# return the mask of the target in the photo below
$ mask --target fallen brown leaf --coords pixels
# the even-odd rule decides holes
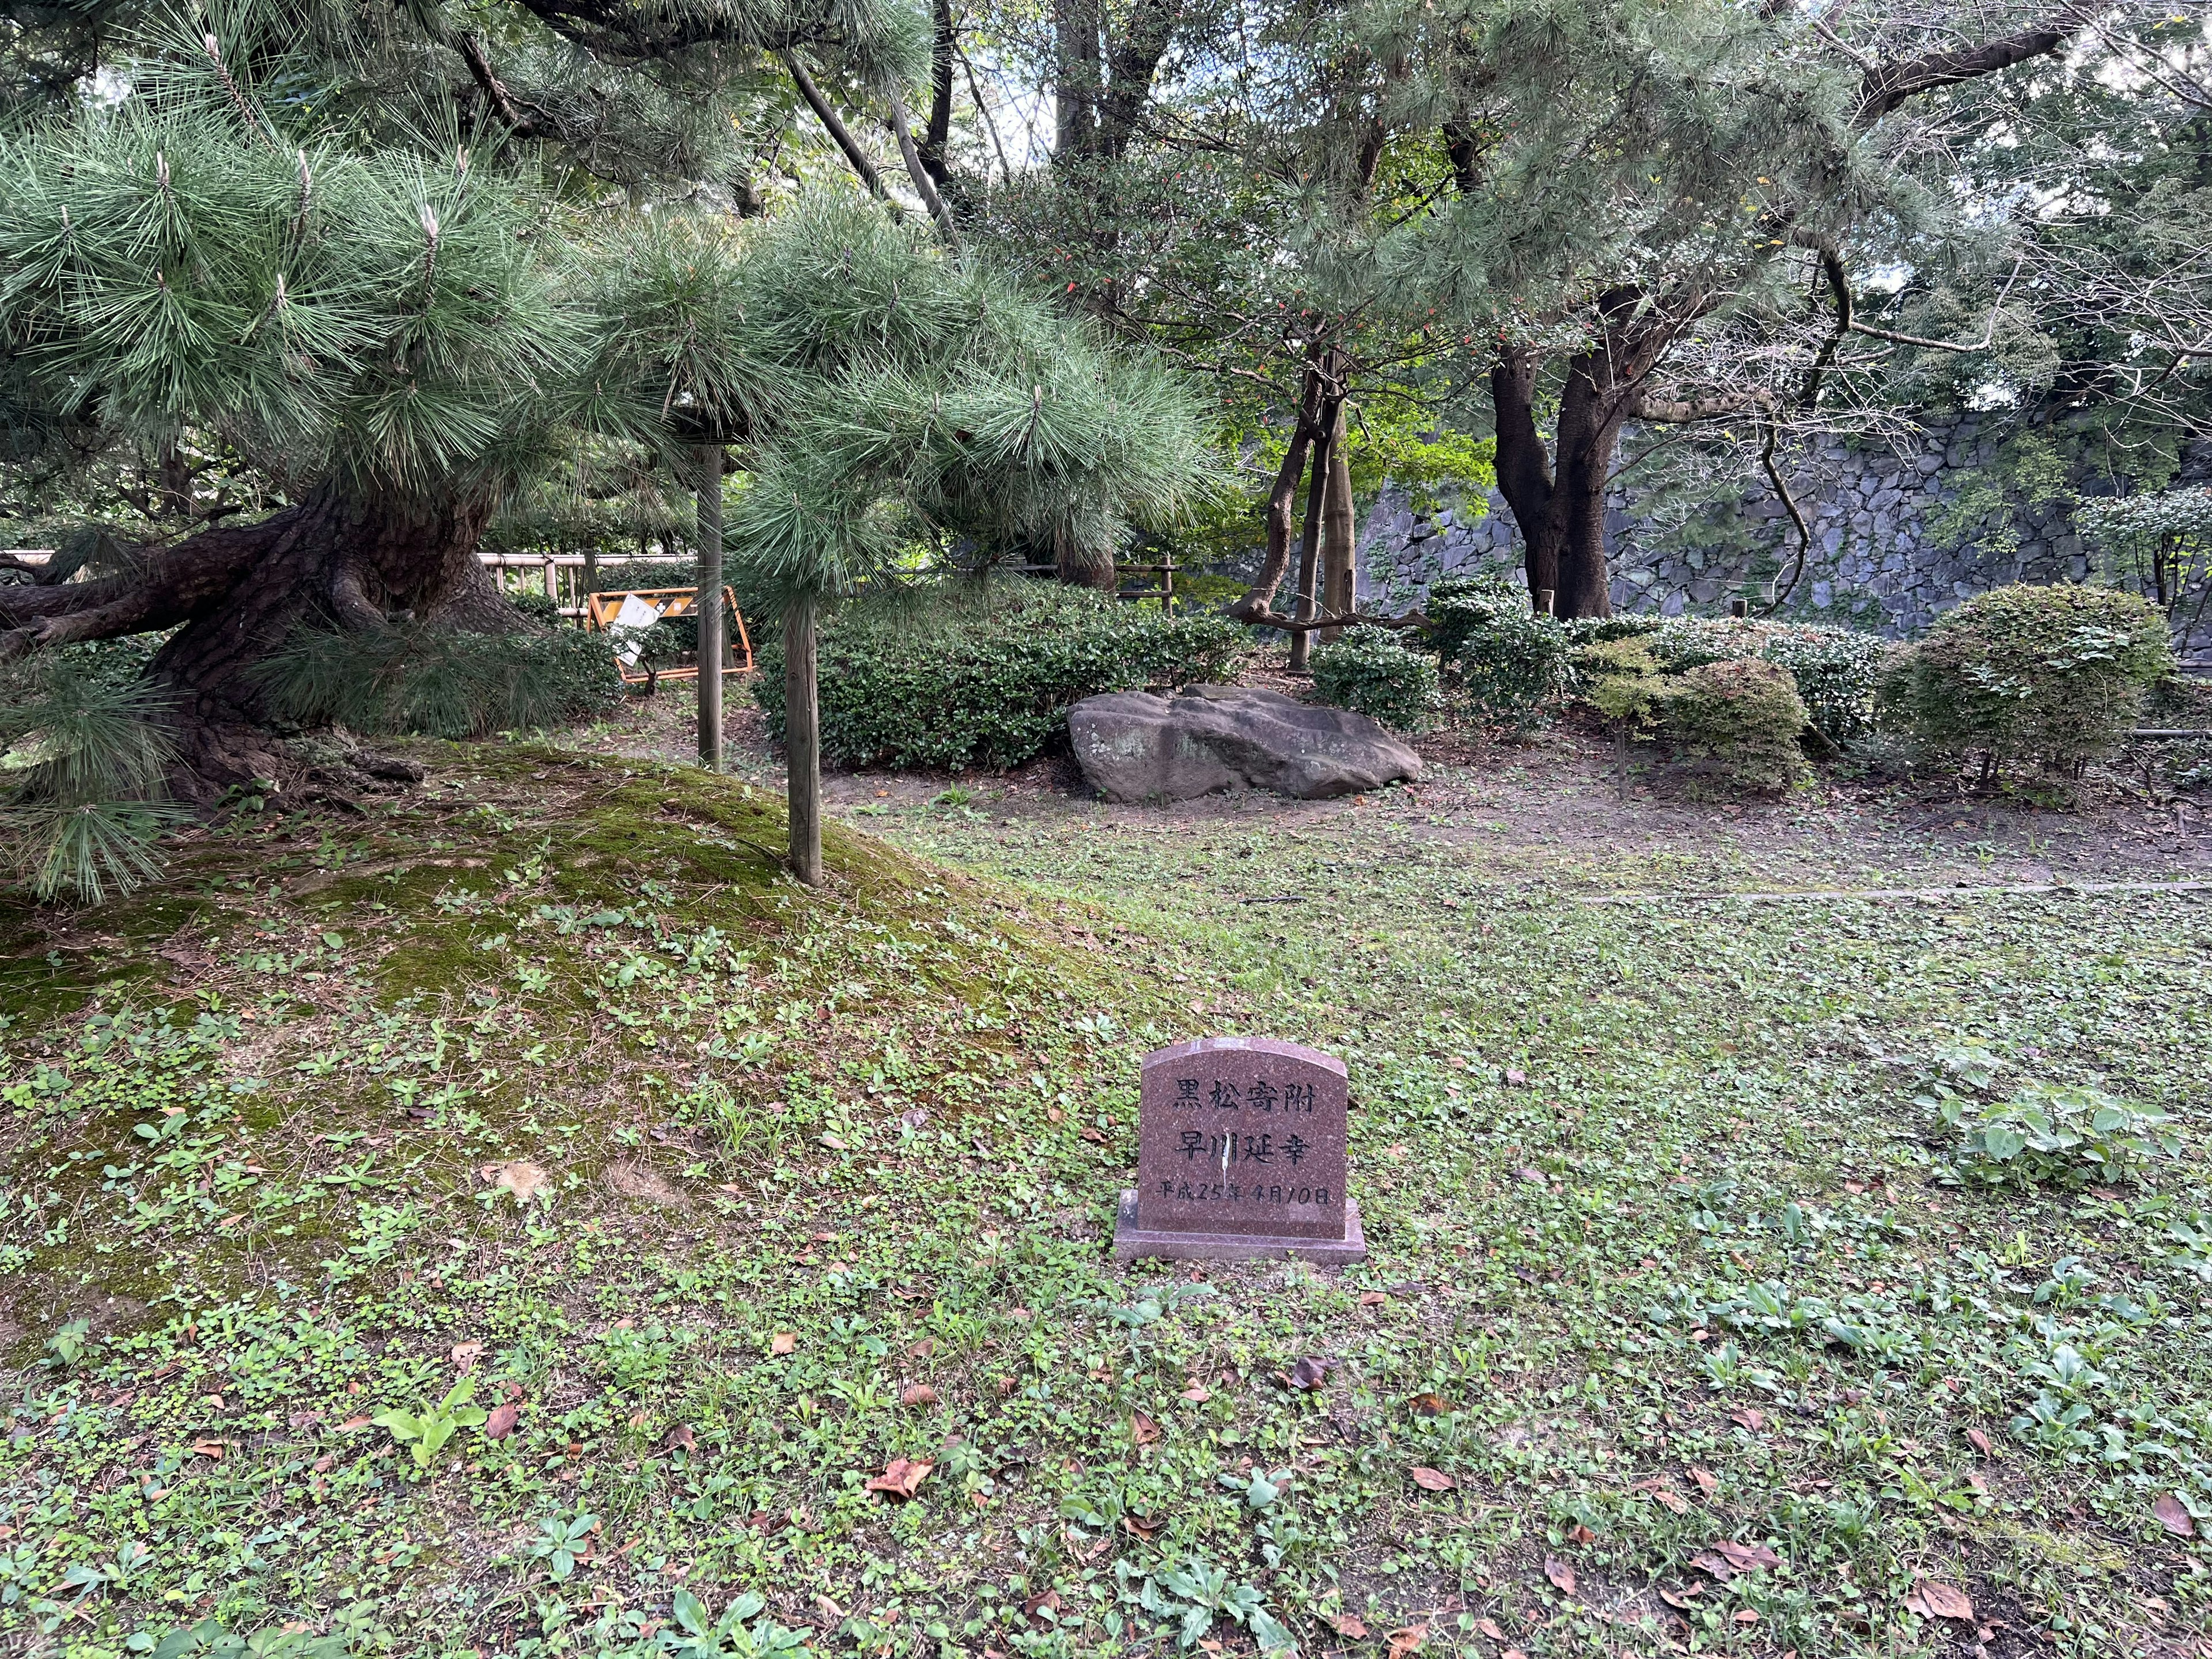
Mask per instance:
[[[1731,1420],[1749,1431],[1757,1432],[1764,1429],[1765,1420],[1763,1413],[1754,1407],[1746,1407],[1730,1412],[1728,1415]]]
[[[896,1458],[889,1462],[883,1474],[870,1479],[865,1484],[866,1490],[883,1492],[901,1501],[913,1498],[919,1486],[934,1467],[933,1462]]]
[[[1546,1577],[1564,1594],[1573,1596],[1577,1589],[1577,1577],[1571,1565],[1554,1557],[1547,1556],[1544,1561],[1543,1568]]]
[[[519,1408],[510,1401],[495,1407],[487,1417],[483,1431],[484,1437],[494,1441],[502,1440],[513,1433],[519,1420]]]
[[[1079,1131],[1081,1138],[1097,1144],[1107,1145],[1109,1137],[1097,1128],[1086,1126]]]
[[[1653,1488],[1651,1496],[1671,1512],[1678,1516],[1687,1513],[1690,1506],[1686,1499],[1668,1487],[1660,1486]]]
[[[195,1455],[219,1462],[224,1457],[226,1449],[224,1443],[219,1441],[204,1439],[194,1442],[191,1449]]]
[[[550,1178],[545,1170],[533,1162],[518,1159],[484,1166],[480,1170],[481,1176],[497,1189],[509,1191],[519,1203],[526,1203],[548,1188]]]
[[[936,1390],[928,1384],[917,1382],[909,1385],[902,1391],[899,1402],[905,1407],[921,1407],[938,1404],[939,1398]]]
[[[1978,1451],[1986,1457],[1994,1456],[1992,1443],[1987,1435],[1979,1428],[1969,1428],[1966,1431],[1966,1437]]]
[[[1686,1609],[1694,1606],[1702,1587],[1692,1582],[1679,1591],[1669,1590],[1662,1587],[1658,1591],[1662,1600],[1672,1607]]]
[[[1298,1361],[1289,1374],[1288,1381],[1291,1387],[1302,1391],[1310,1391],[1319,1387],[1325,1378],[1332,1362],[1323,1358],[1306,1358]]]
[[[1457,1408],[1437,1394],[1431,1392],[1414,1395],[1409,1403],[1415,1415],[1431,1418],[1449,1414]]]
[[[1157,1422],[1143,1413],[1133,1413],[1130,1420],[1131,1433],[1134,1443],[1140,1445],[1154,1443],[1161,1439],[1162,1432]]]
[[[371,1425],[372,1419],[370,1416],[365,1414],[355,1416],[345,1420],[338,1425],[339,1432],[352,1432]]]
[[[1353,1615],[1346,1613],[1328,1615],[1328,1621],[1339,1635],[1355,1640],[1364,1639],[1369,1632],[1363,1620]]]
[[[1692,1467],[1687,1471],[1693,1481],[1704,1494],[1710,1496],[1717,1489],[1717,1478],[1712,1472],[1700,1468]]]
[[[2153,1506],[2154,1516],[2168,1533],[2178,1537],[2190,1537],[2195,1535],[2196,1529],[2193,1517],[2178,1498],[2171,1494],[2164,1494],[2156,1499]]]
[[[1757,1624],[1760,1616],[1755,1608],[1746,1607],[1738,1609],[1732,1616],[1733,1622],[1741,1625],[1747,1626]]]
[[[1473,1627],[1475,1632],[1495,1642],[1503,1643],[1507,1639],[1502,1629],[1494,1620],[1486,1615],[1476,1619]]]
[[[1388,1299],[1384,1292],[1370,1291],[1362,1293],[1358,1298],[1358,1305],[1370,1307],[1382,1305]]]
[[[1772,1550],[1763,1545],[1748,1546],[1723,1540],[1711,1547],[1743,1571],[1749,1571],[1779,1565],[1781,1558]]]
[[[1567,1541],[1578,1546],[1586,1545],[1595,1540],[1595,1534],[1585,1525],[1578,1523],[1567,1534]]]
[[[477,1340],[468,1340],[453,1345],[449,1352],[452,1364],[464,1371],[470,1370],[485,1350],[485,1343]]]
[[[1430,1629],[1426,1624],[1400,1628],[1387,1634],[1389,1659],[1399,1659],[1420,1649],[1425,1642]]]
[[[1048,1589],[1041,1594],[1027,1598],[1023,1604],[1024,1614],[1033,1629],[1042,1631],[1049,1627],[1055,1620],[1046,1614],[1057,1615],[1064,1606],[1062,1599],[1055,1589]]]
[[[1906,1608],[1929,1618],[1942,1618],[1971,1622],[1973,1618],[1973,1607],[1970,1598],[1960,1589],[1940,1581],[1923,1579],[1916,1583],[1905,1599]]]
[[[1442,1492],[1455,1490],[1456,1483],[1453,1477],[1431,1468],[1417,1466],[1411,1470],[1412,1478],[1416,1485],[1425,1490],[1433,1492]]]
[[[1211,1399],[1211,1392],[1201,1383],[1193,1382],[1182,1394],[1182,1398],[1194,1403],[1203,1403]]]
[[[792,1355],[795,1351],[797,1339],[795,1334],[786,1332],[775,1333],[771,1340],[771,1353],[777,1357]]]

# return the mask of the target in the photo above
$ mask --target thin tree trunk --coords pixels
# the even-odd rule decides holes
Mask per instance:
[[[1537,362],[1534,352],[1522,349],[1506,352],[1491,374],[1496,441],[1496,483],[1522,535],[1527,579],[1532,599],[1538,590],[1558,588],[1559,548],[1549,522],[1553,485],[1549,453],[1534,420],[1534,398]]]
[[[1089,154],[1097,138],[1102,84],[1098,14],[1095,0],[1055,0],[1052,9],[1055,41],[1054,131],[1054,159],[1064,163]]]
[[[1328,616],[1346,616],[1357,611],[1358,559],[1355,514],[1349,471],[1347,407],[1340,404],[1328,451],[1328,480],[1322,507],[1322,603]],[[1345,630],[1332,629],[1321,631],[1321,644],[1334,643]]]
[[[696,579],[698,750],[701,763],[712,771],[721,771],[724,759],[723,672],[726,626],[723,602],[722,477],[726,456],[720,445],[698,445],[695,451],[698,471],[696,500],[698,546]]]
[[[1064,529],[1056,528],[1054,533],[1054,550],[1056,579],[1064,583],[1111,593],[1119,588],[1118,566],[1110,549],[1103,552],[1071,537]]]
[[[823,877],[822,799],[817,647],[817,601],[811,594],[790,599],[784,616],[786,754],[789,850],[787,862],[791,873],[807,886],[819,886]]]
[[[1227,613],[1238,620],[1249,621],[1268,611],[1288,570],[1297,485],[1305,471],[1308,453],[1316,434],[1321,396],[1319,373],[1310,368],[1305,373],[1296,422],[1269,495],[1266,521],[1267,543],[1262,566],[1245,595]]]
[[[1548,505],[1547,529],[1553,560],[1554,614],[1565,619],[1610,616],[1609,577],[1604,539],[1604,496],[1621,428],[1621,400],[1614,384],[1618,367],[1611,347],[1602,343],[1571,358],[1556,428],[1553,488]]]
[[[1294,613],[1297,621],[1312,621],[1316,616],[1319,544],[1322,516],[1328,471],[1328,460],[1335,421],[1326,404],[1311,450],[1310,468],[1300,542],[1300,555]],[[1291,635],[1287,667],[1292,672],[1305,672],[1310,663],[1312,633],[1302,630]]]

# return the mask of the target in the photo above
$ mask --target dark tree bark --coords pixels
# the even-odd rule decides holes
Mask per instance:
[[[1266,514],[1266,550],[1262,566],[1248,592],[1227,613],[1244,623],[1256,621],[1272,611],[1273,599],[1289,569],[1291,547],[1296,530],[1295,515],[1297,490],[1322,414],[1322,382],[1318,371],[1309,368],[1304,375],[1296,422],[1270,493]]]
[[[1113,592],[1121,584],[1116,562],[1110,550],[1102,551],[1078,543],[1062,532],[1054,532],[1054,552],[1056,579],[1063,583]]]
[[[1620,289],[1599,297],[1596,336],[1564,365],[1552,443],[1547,447],[1535,418],[1540,362],[1528,348],[1504,350],[1492,372],[1498,486],[1523,538],[1529,588],[1553,591],[1555,614],[1565,618],[1610,615],[1609,574],[1603,532],[1603,500],[1623,423],[1634,417],[1680,421],[1715,418],[1748,405],[1742,398],[1703,404],[1650,399],[1645,388],[1675,339],[1716,306],[1717,295],[1702,287],[1686,287],[1667,295]],[[2087,15],[2069,10],[2045,23],[1995,40],[1869,66],[1863,76],[1855,124],[1864,130],[1923,92],[1983,76],[2057,51],[2086,26]],[[1442,130],[1457,188],[1471,194],[1480,185],[1480,154],[1471,131],[1449,122]]]
[[[1304,516],[1300,536],[1300,555],[1293,617],[1303,623],[1314,620],[1318,611],[1319,540],[1333,439],[1337,422],[1334,417],[1320,422],[1311,446]],[[1287,666],[1294,672],[1309,667],[1313,635],[1302,630],[1291,635]],[[1340,402],[1336,407],[1340,416]]]
[[[1097,0],[1054,0],[1053,13],[1055,49],[1054,160],[1063,164],[1090,155],[1097,131],[1099,97],[1103,89]]]
[[[233,785],[284,774],[267,728],[270,714],[254,672],[295,628],[304,623],[357,629],[380,626],[402,617],[477,631],[526,631],[532,625],[506,601],[477,557],[490,503],[478,501],[415,501],[325,483],[302,501],[255,524],[207,529],[172,548],[149,554],[137,572],[88,581],[0,590],[0,650],[9,653],[176,628],[149,668],[149,678],[167,701],[181,764],[172,785],[181,799],[205,805]]]
[[[933,0],[933,33],[931,101],[926,125],[918,146],[921,163],[941,194],[948,180],[947,155],[953,106],[957,33],[951,0]]]

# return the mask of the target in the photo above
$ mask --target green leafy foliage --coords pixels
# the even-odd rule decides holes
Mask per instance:
[[[1176,616],[1055,583],[1018,581],[976,584],[957,582],[872,596],[843,605],[823,629],[818,650],[823,758],[843,766],[1012,767],[1036,756],[1064,730],[1066,708],[1079,698],[1104,691],[1223,679],[1246,644],[1247,630],[1212,612]],[[762,641],[760,674],[753,689],[775,737],[782,738],[784,684],[780,637]]]
[[[1992,1184],[2027,1188],[2041,1182],[2078,1187],[2094,1180],[2112,1184],[2142,1180],[2154,1160],[2179,1157],[2182,1143],[2170,1112],[2119,1098],[2093,1085],[2025,1080],[2004,1092],[1994,1086],[2003,1064],[1984,1049],[1948,1049],[1939,1055],[1940,1068],[1914,1099],[1955,1135],[1951,1146],[1952,1167],[1968,1178]]]
[[[1348,630],[1339,641],[1315,651],[1310,661],[1316,693],[1322,702],[1367,715],[1404,732],[1413,732],[1425,725],[1435,706],[1439,690],[1439,668],[1430,656],[1407,648],[1388,631],[1380,628],[1361,627]]]
[[[1582,647],[1575,654],[1583,696],[1602,714],[1625,726],[1631,734],[1640,735],[1656,722],[1668,684],[1648,638],[1628,636],[1601,639]]]
[[[408,1448],[416,1468],[428,1469],[437,1455],[460,1429],[482,1425],[489,1414],[472,1404],[477,1381],[465,1376],[434,1404],[424,1404],[413,1413],[392,1407],[373,1416],[371,1422],[387,1430],[398,1443]]]
[[[1591,648],[1613,640],[1646,639],[1654,661],[1664,672],[1677,672],[1704,664],[1734,659],[1760,658],[1790,671],[1813,726],[1836,744],[1863,735],[1874,729],[1882,679],[1895,646],[1877,635],[1831,625],[1760,619],[1628,615],[1600,619],[1581,619],[1564,624],[1573,643],[1577,676],[1596,663]]]
[[[1778,793],[1806,778],[1810,770],[1797,739],[1807,726],[1807,712],[1790,674],[1763,659],[1748,658],[1701,664],[1670,678],[1660,703],[1661,725],[1695,792],[1712,788],[1727,793]]]
[[[605,636],[567,628],[530,635],[492,635],[403,623],[374,631],[341,634],[316,629],[298,630],[258,671],[272,706],[282,717],[306,725],[337,724],[366,733],[416,732],[455,738],[544,727],[599,714],[619,699],[621,684]]]
[[[1570,637],[1558,620],[1532,612],[1526,588],[1507,578],[1447,578],[1431,587],[1426,611],[1435,625],[1431,640],[1459,684],[1476,706],[1489,715],[1525,726],[1534,725],[1568,687],[1571,665]]]
[[[528,1547],[531,1558],[544,1563],[549,1577],[557,1583],[571,1577],[578,1562],[590,1553],[592,1536],[601,1523],[597,1516],[580,1510],[573,1516],[544,1517],[539,1523],[538,1533]]]
[[[2171,669],[2173,659],[2166,624],[2157,607],[2140,596],[2101,587],[2021,584],[1980,593],[1942,617],[1923,641],[1895,659],[1883,683],[1884,702],[1938,753],[1982,756],[1985,776],[2008,763],[2030,759],[2053,774],[2076,775],[2089,761],[2112,753],[2136,718],[2148,689]]]

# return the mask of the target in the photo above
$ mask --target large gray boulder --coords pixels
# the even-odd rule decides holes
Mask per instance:
[[[1113,801],[1180,800],[1237,786],[1272,790],[1299,799],[1320,799],[1377,788],[1394,780],[1419,780],[1422,763],[1411,748],[1374,720],[1346,710],[1302,703],[1274,692],[1255,688],[1200,685],[1169,696],[1136,691],[1097,695],[1073,704],[1067,714],[1074,752],[1088,781]]]

